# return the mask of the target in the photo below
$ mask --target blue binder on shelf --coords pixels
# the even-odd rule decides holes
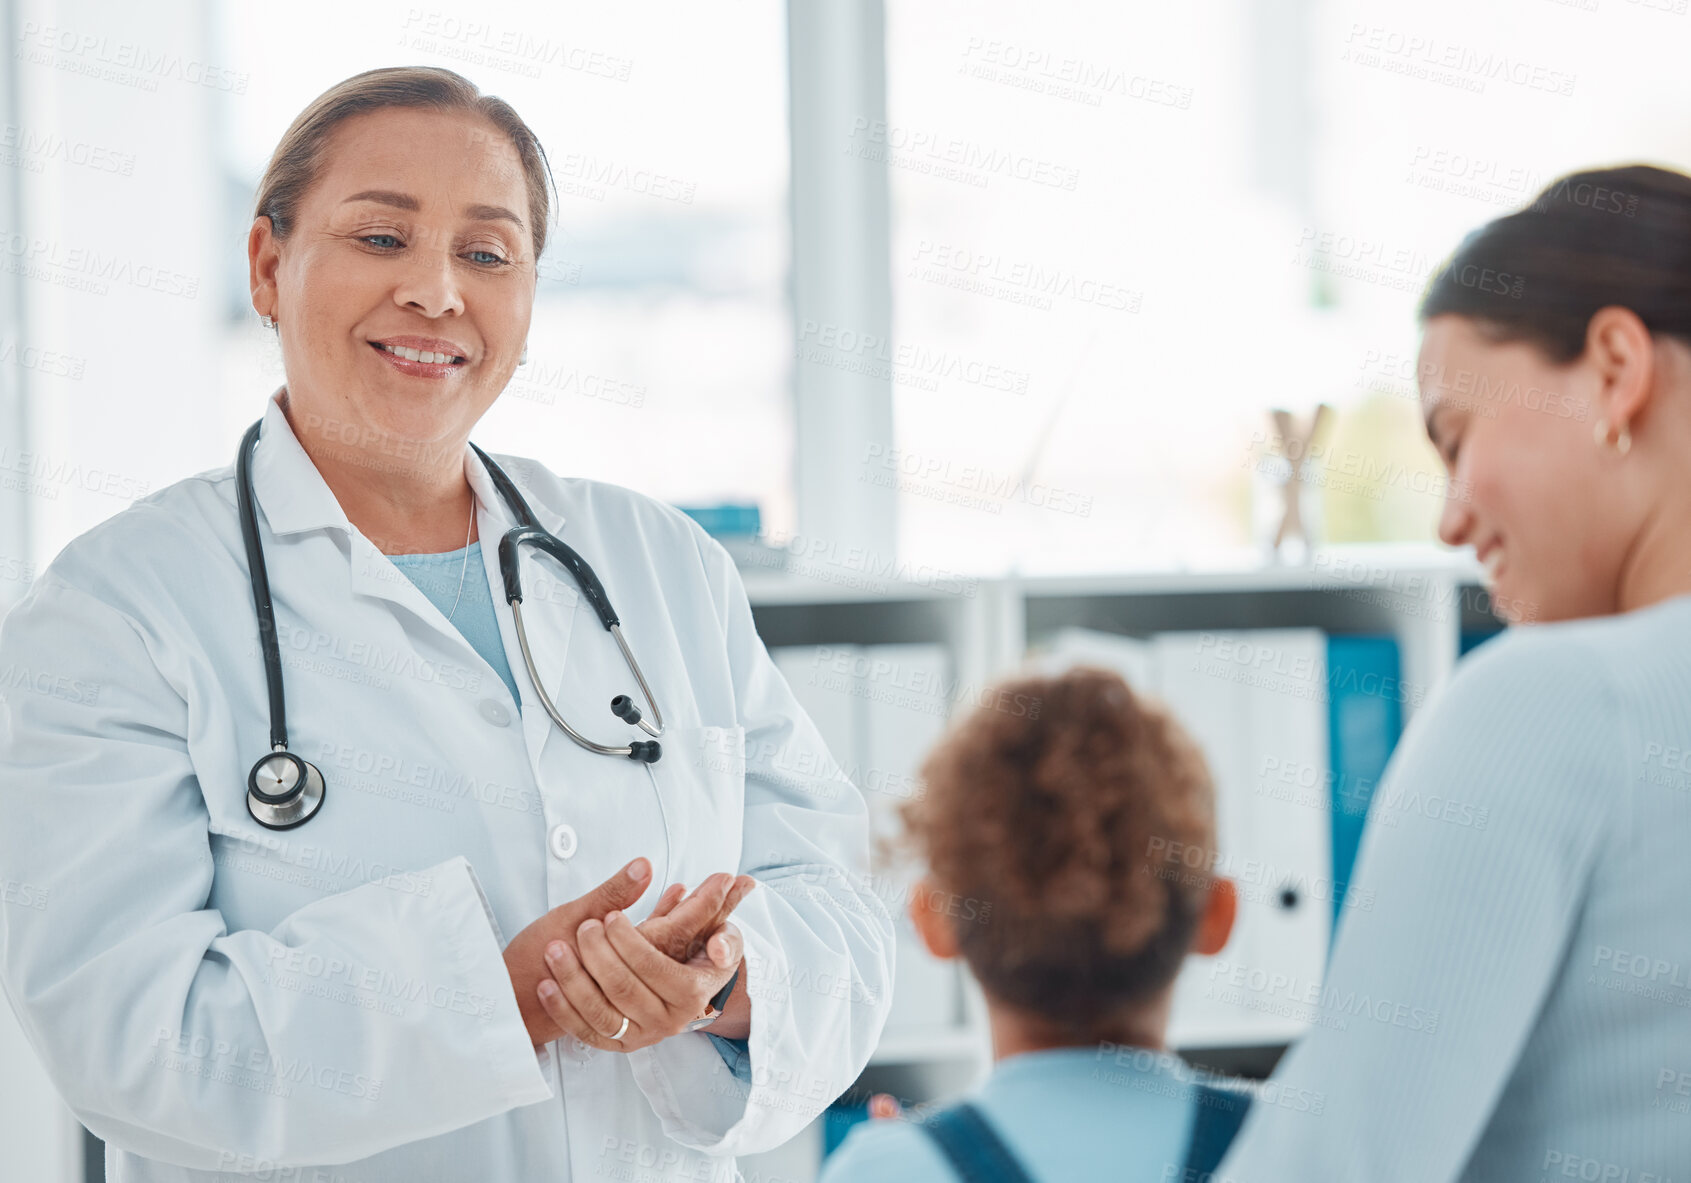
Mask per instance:
[[[700,524],[713,538],[750,538],[759,534],[761,527],[760,508],[754,504],[723,503],[715,505],[676,507]]]
[[[1372,796],[1402,732],[1400,651],[1394,638],[1387,636],[1335,636],[1328,638],[1330,767],[1332,784],[1331,831],[1332,836],[1334,931],[1338,924]]]

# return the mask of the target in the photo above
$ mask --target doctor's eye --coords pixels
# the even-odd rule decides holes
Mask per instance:
[[[401,245],[397,235],[386,233],[378,233],[359,236],[359,241],[380,247],[384,249],[391,249],[396,246]],[[384,242],[378,242],[374,240],[387,240]]]
[[[509,261],[493,251],[479,248],[465,253],[475,261],[483,265],[495,267],[507,265]]]

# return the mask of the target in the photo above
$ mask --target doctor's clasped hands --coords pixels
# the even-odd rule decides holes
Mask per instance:
[[[742,963],[744,940],[727,918],[757,882],[749,875],[711,874],[689,896],[681,883],[667,888],[647,918],[636,925],[623,910],[634,906],[650,884],[651,863],[640,857],[586,895],[555,908],[520,932],[503,952],[529,1038],[538,1047],[568,1034],[599,1050],[631,1052],[685,1031],[706,1012],[707,1002],[731,980]],[[711,1030],[713,1034],[742,1039],[750,1030],[750,1001],[744,989],[735,989]],[[624,1017],[629,1024],[617,1039]]]

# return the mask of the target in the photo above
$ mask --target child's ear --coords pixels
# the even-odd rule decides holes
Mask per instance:
[[[1212,882],[1197,929],[1192,948],[1194,952],[1203,955],[1213,955],[1220,952],[1228,940],[1236,918],[1237,908],[1237,896],[1235,886],[1230,879],[1216,875]]]
[[[955,932],[947,917],[944,901],[946,894],[935,886],[927,875],[923,875],[911,886],[908,904],[908,914],[915,929],[924,946],[935,958],[948,959],[957,957],[959,952]]]

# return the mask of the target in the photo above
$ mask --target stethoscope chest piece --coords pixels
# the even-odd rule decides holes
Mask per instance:
[[[322,806],[326,793],[324,780],[315,766],[287,750],[277,750],[260,759],[249,773],[247,803],[250,815],[261,825],[272,830],[287,830],[301,825],[312,818]]]

